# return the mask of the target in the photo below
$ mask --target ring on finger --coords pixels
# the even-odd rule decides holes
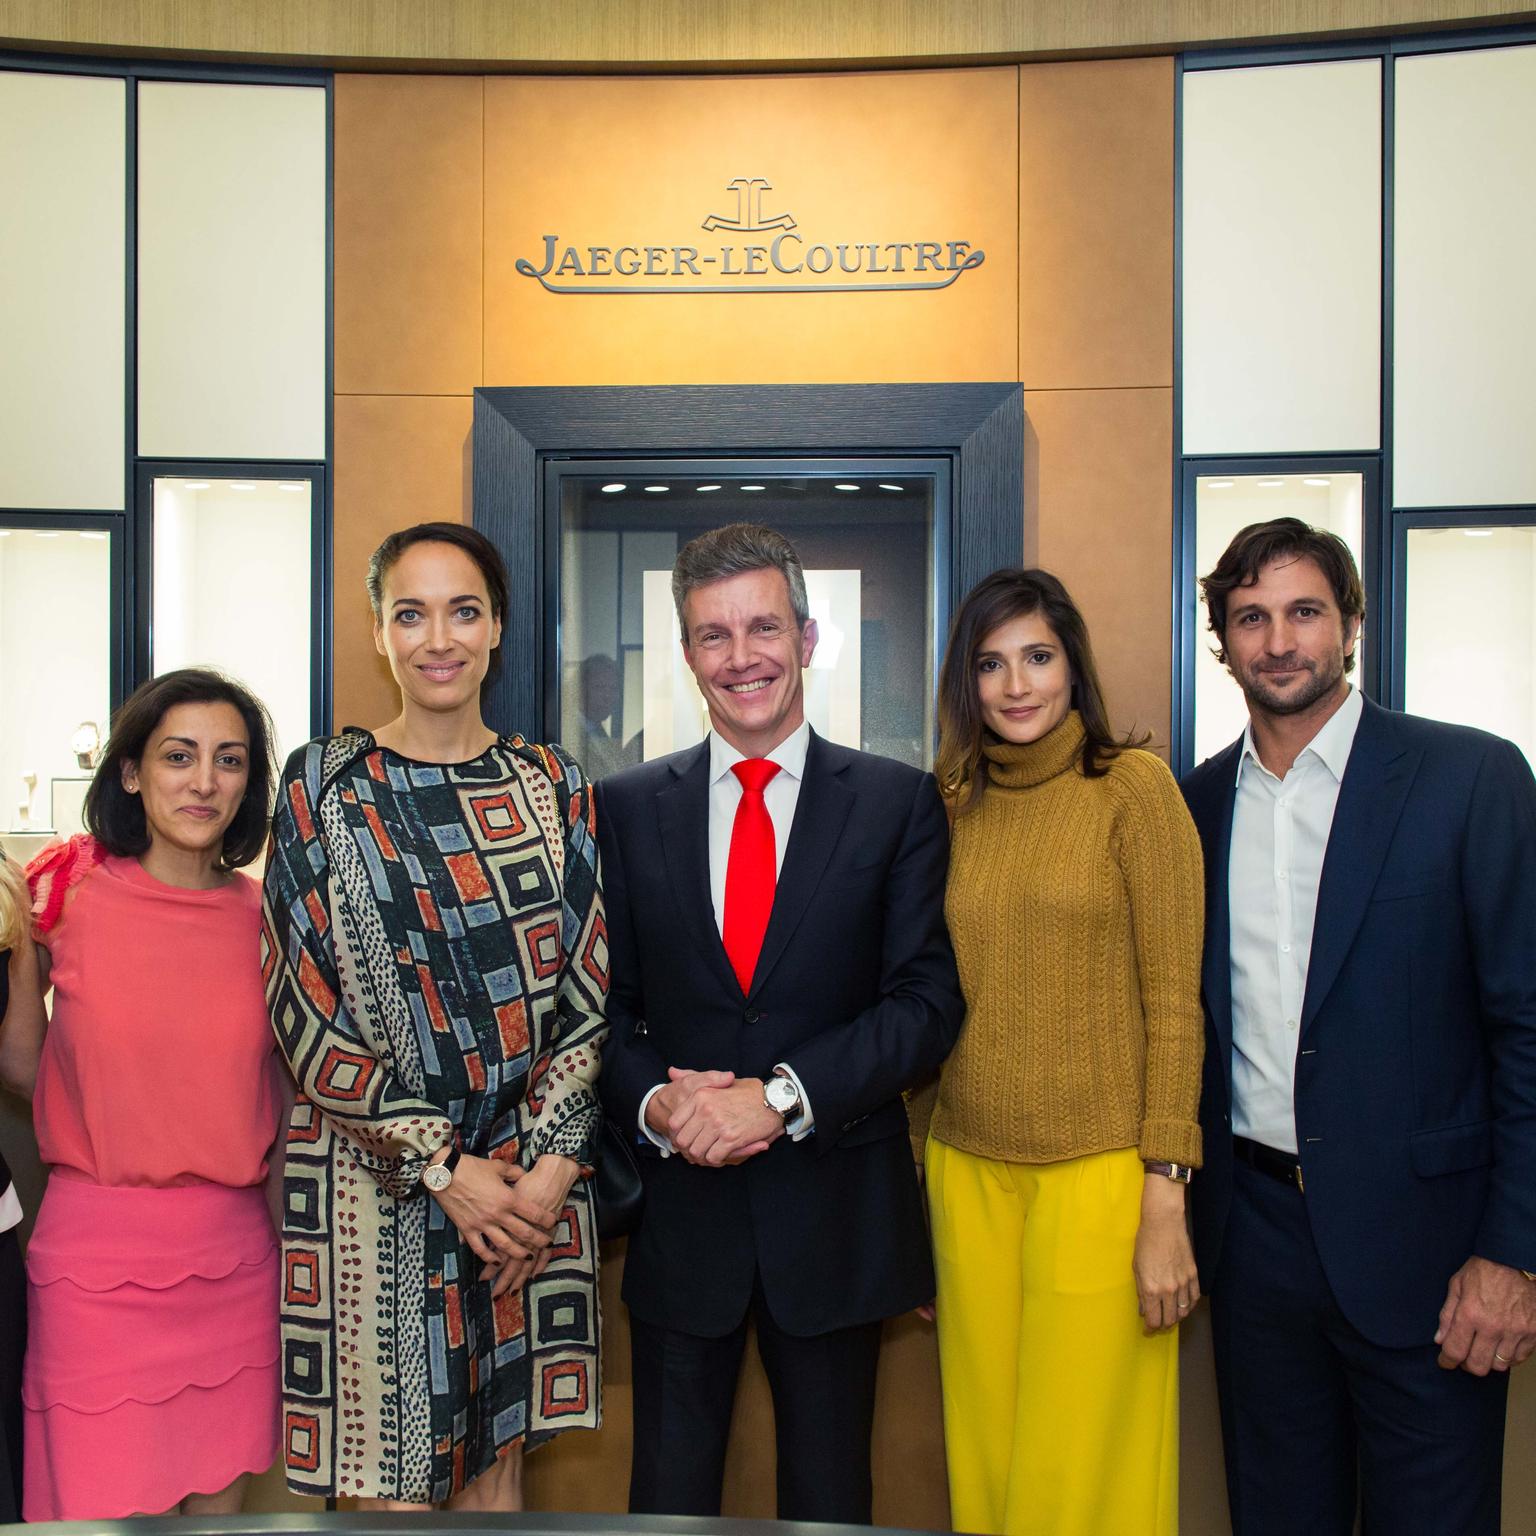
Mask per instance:
[[[1493,1357],[1496,1362],[1507,1365],[1512,1362],[1496,1350]]]

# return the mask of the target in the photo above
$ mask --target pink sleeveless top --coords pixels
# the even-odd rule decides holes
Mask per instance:
[[[260,886],[242,874],[213,891],[163,885],[131,858],[106,857],[86,838],[41,853],[30,868],[39,940],[49,948],[54,1001],[35,1088],[34,1117],[40,1156],[50,1166],[108,1186],[175,1186],[209,1182],[243,1188],[263,1180],[280,1117],[279,1065],[264,998],[259,949]],[[79,885],[66,910],[64,887]]]

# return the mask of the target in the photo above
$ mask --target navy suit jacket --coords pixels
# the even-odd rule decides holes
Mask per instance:
[[[750,991],[744,995],[728,960],[713,915],[708,864],[709,742],[604,779],[598,789],[599,833],[611,956],[610,1025],[600,1085],[609,1115],[635,1129],[641,1100],[672,1065],[767,1078],[779,1061],[794,1067],[814,1110],[815,1130],[799,1143],[786,1136],[738,1167],[698,1168],[678,1157],[642,1156],[645,1212],[629,1243],[622,1295],[632,1311],[649,1322],[710,1338],[730,1332],[745,1314],[757,1275],[777,1325],[804,1337],[893,1315],[930,1300],[935,1288],[901,1092],[937,1068],[957,1037],[964,1009],[942,907],[949,851],[946,820],[932,777],[907,765],[833,745],[813,733],[767,931]]]
[[[1294,1106],[1306,1210],[1329,1284],[1348,1321],[1378,1345],[1404,1347],[1430,1342],[1450,1276],[1473,1254],[1514,1267],[1536,1270],[1536,782],[1517,747],[1488,733],[1386,711],[1367,700],[1341,786],[1322,872],[1298,1046]],[[1196,1244],[1203,1285],[1214,1282],[1232,1190],[1231,1099],[1232,1040],[1228,868],[1240,740],[1194,770],[1182,785],[1205,850],[1207,931],[1203,981],[1207,1034],[1201,1116],[1206,1162],[1191,1188]]]

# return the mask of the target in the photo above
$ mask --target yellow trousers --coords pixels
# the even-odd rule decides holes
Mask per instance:
[[[978,1158],[930,1138],[926,1150],[926,1173],[938,1283],[938,1331],[952,1522],[957,1531],[1027,1536],[1176,1536],[1178,1515],[1178,1330],[1148,1337],[1138,1314],[1132,1262],[1144,1173],[1134,1148],[1092,1155],[1057,1164],[1023,1165]]]

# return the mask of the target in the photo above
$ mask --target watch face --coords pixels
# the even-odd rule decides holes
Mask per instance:
[[[450,1171],[442,1165],[433,1165],[423,1170],[422,1181],[430,1191],[440,1192],[450,1186],[452,1176]]]
[[[782,1077],[775,1077],[767,1084],[766,1093],[769,1104],[778,1112],[786,1115],[793,1111],[798,1102],[799,1096],[794,1084],[789,1079]]]

